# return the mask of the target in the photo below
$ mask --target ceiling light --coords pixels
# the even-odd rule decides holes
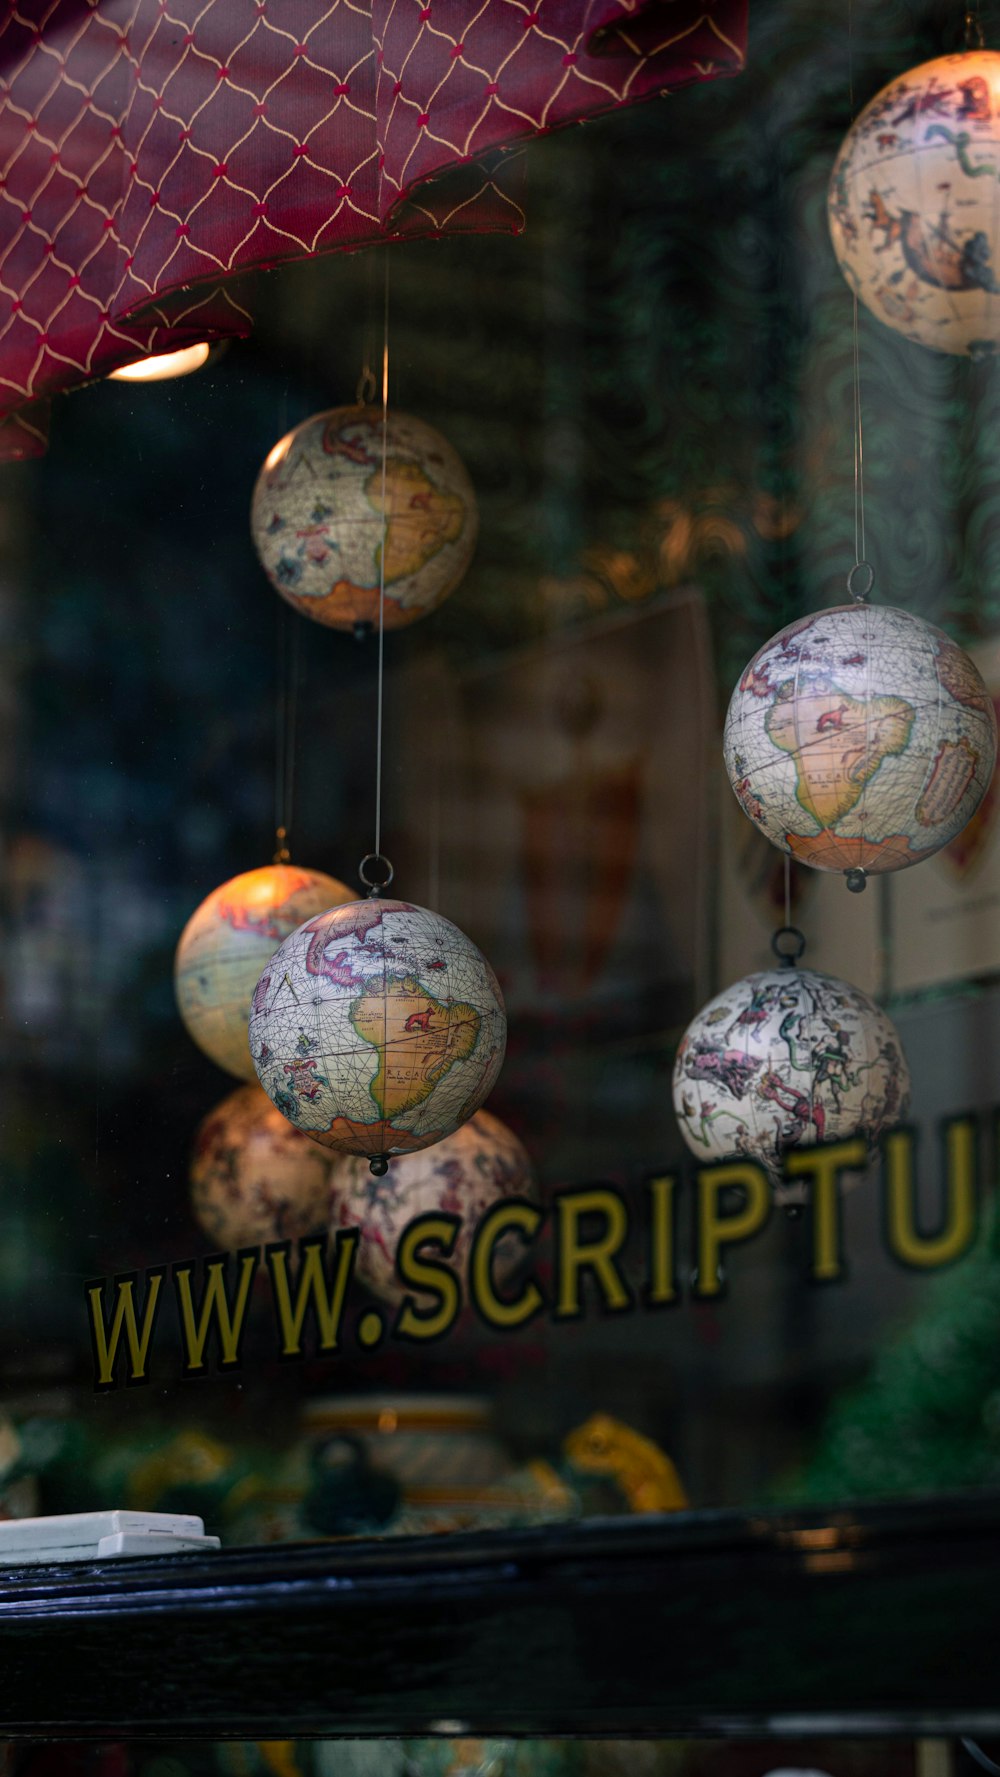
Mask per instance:
[[[201,342],[175,351],[146,357],[121,367],[110,373],[110,379],[131,382],[150,382],[185,376],[202,367],[209,358],[211,347],[208,342]]]

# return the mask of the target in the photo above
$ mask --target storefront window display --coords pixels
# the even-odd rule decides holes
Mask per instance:
[[[770,637],[839,602],[856,559],[856,379],[872,599],[946,632],[982,674],[981,727],[1000,698],[994,466],[1000,399],[992,357],[936,354],[854,305],[827,234],[829,175],[852,116],[895,76],[966,41],[954,8],[782,3],[755,9],[744,69],[519,144],[515,173],[525,232],[427,233],[261,269],[258,253],[228,293],[254,320],[186,377],[152,383],[52,378],[48,452],[0,468],[3,922],[0,1105],[0,1516],[116,1511],[190,1514],[221,1547],[185,1555],[198,1605],[112,1577],[65,1607],[118,1636],[141,1596],[191,1625],[223,1570],[235,1588],[217,1654],[251,1670],[233,1723],[193,1693],[190,1746],[174,1743],[163,1707],[49,1717],[114,1744],[78,1756],[155,1777],[210,1768],[237,1777],[642,1769],[711,1777],[741,1719],[768,1735],[736,1684],[714,1711],[693,1654],[684,1672],[693,1707],[653,1709],[649,1673],[604,1692],[537,1575],[586,1571],[593,1595],[643,1621],[648,1576],[675,1570],[724,1618],[728,1561],[751,1615],[721,1646],[733,1671],[746,1655],[757,1597],[779,1598],[800,1555],[896,1585],[893,1548],[954,1547],[942,1495],[960,1494],[986,1549],[1000,1457],[1000,1298],[994,1199],[1000,843],[987,771],[973,817],[912,868],[871,876],[863,893],[770,845],[722,742],[732,688]],[[331,1549],[345,1556],[359,1597],[378,1584],[444,1586],[437,1563],[482,1563],[499,1663],[504,1609],[566,1655],[566,1692],[524,1704],[431,1708],[432,1676],[389,1711],[384,1673],[338,1727],[296,1687],[283,1739],[274,1689],[247,1651],[257,1619],[307,1660],[277,1596],[284,1584],[322,1624]],[[772,1739],[731,1749],[740,1770],[969,1770],[971,1754],[914,1739],[916,1703],[876,1668],[870,1694],[843,1681],[824,1728],[815,1689]],[[804,939],[802,966],[850,984],[857,1002],[824,1001],[808,1099],[772,1069],[750,1085],[742,1032],[798,1016],[771,939],[779,927]],[[900,689],[855,681],[823,694],[823,746],[878,700],[884,751],[844,767],[852,797],[905,747]],[[912,832],[953,782],[976,737],[935,731]],[[882,214],[865,211],[889,297],[907,301],[906,220]],[[319,978],[343,1037],[312,1050],[297,1022],[301,984]],[[992,1730],[943,1675],[927,1732]],[[345,1110],[329,1144],[325,1094],[349,1052],[369,1118]],[[725,1117],[743,1093],[769,1160],[754,1183]],[[977,1594],[964,1542],[941,1621]],[[769,1616],[775,1697],[796,1657]],[[56,1636],[45,1579],[17,1607]],[[356,505],[336,536],[325,503],[338,476]],[[387,1657],[419,1664],[416,1617]],[[729,984],[766,973],[777,985],[729,1003]],[[542,1590],[506,1601],[503,1562]],[[708,1734],[623,1748],[615,1735]],[[603,1545],[598,1522],[654,1541]],[[884,1607],[901,1637],[903,1592]]]

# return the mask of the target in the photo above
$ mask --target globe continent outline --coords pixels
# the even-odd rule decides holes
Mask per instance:
[[[502,995],[489,964],[472,943],[442,916],[402,901],[374,899],[331,910],[302,925],[275,954],[259,982],[249,1021],[249,1044],[261,1085],[286,1117],[312,1138],[341,1152],[374,1155],[413,1152],[441,1140],[478,1108],[494,1085],[502,1064],[507,1030]]]
[[[941,630],[894,606],[838,605],[798,621],[771,638],[752,659],[731,696],[723,743],[729,780],[744,811],[771,842],[816,869],[878,872],[903,868],[939,851],[968,823],[988,789],[996,758],[996,720],[991,699],[972,660]]]

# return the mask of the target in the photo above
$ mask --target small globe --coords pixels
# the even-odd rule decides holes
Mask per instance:
[[[474,490],[461,460],[440,433],[417,419],[394,411],[387,417],[384,497],[382,409],[355,406],[332,409],[306,420],[272,448],[260,472],[252,499],[251,528],[259,558],[274,588],[303,614],[329,626],[349,630],[378,623],[383,530],[386,525],[384,622],[387,629],[406,625],[432,611],[454,590],[469,566],[479,524]]]
[[[196,1134],[190,1169],[192,1209],[197,1220],[215,1248],[232,1251],[276,1241],[297,1239],[326,1225],[330,1212],[332,1159],[289,1124],[257,1084],[238,1087],[203,1119]]]
[[[788,626],[756,653],[732,694],[723,737],[726,767],[739,804],[770,841],[803,863],[822,870],[873,873],[898,870],[927,858],[949,842],[968,823],[989,787],[996,759],[997,727],[992,700],[972,660],[940,630],[900,609],[853,604],[829,609]]]
[[[305,919],[337,902],[351,901],[354,891],[327,874],[288,865],[270,865],[237,875],[217,888],[201,903],[184,928],[175,955],[175,992],[180,1013],[190,1035],[207,1056],[235,1077],[254,1082],[256,1077],[247,1042],[247,1022],[254,989],[264,966],[283,939]]]
[[[422,1149],[444,1139],[469,1118],[489,1095],[503,1063],[507,1024],[500,989],[488,962],[460,930],[440,915],[402,901],[376,898],[332,908],[304,923],[286,939],[263,972],[254,995],[249,1026],[250,1049],[261,1084],[283,1115],[315,1140],[342,1153],[381,1157]]]
[[[1000,159],[1000,53],[972,50],[928,61],[892,81],[870,102],[845,137],[833,168],[828,204],[833,249],[849,285],[878,319],[907,338],[944,352],[981,356],[993,353],[1000,342],[1000,216],[995,199]]]
[[[335,1164],[331,1199],[337,1227],[355,1226],[362,1232],[354,1271],[361,1281],[386,1302],[397,1305],[408,1291],[395,1274],[395,1258],[399,1237],[409,1222],[420,1215],[442,1211],[462,1217],[462,1225],[448,1263],[464,1279],[477,1222],[498,1202],[511,1196],[540,1201],[527,1152],[516,1136],[493,1114],[480,1108],[466,1123],[431,1149],[394,1158],[384,1176],[372,1177],[364,1158],[346,1157]],[[513,1272],[524,1253],[523,1243],[513,1234],[497,1241],[492,1272],[499,1285]]]
[[[679,1046],[673,1077],[674,1108],[685,1143],[706,1165],[737,1154],[763,1164],[775,1185],[780,1185],[785,1150],[862,1134],[873,1151],[881,1134],[905,1116],[909,1100],[909,1074],[899,1037],[890,1019],[870,998],[848,982],[804,969],[781,967],[743,977],[705,1006],[690,1024]]]

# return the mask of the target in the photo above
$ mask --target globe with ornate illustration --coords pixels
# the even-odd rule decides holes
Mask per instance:
[[[471,560],[479,524],[474,491],[463,464],[448,442],[426,423],[396,411],[387,415],[383,464],[383,418],[381,408],[357,406],[335,408],[304,421],[271,449],[252,494],[251,528],[257,553],[274,588],[303,614],[328,626],[357,631],[378,623],[381,579],[384,570],[384,621],[387,628],[405,626],[433,610],[456,588]]]
[[[707,1004],[690,1024],[678,1048],[673,1077],[674,1108],[686,1146],[706,1164],[736,1155],[759,1162],[780,1190],[783,1158],[788,1149],[862,1135],[872,1151],[881,1134],[905,1116],[909,1099],[909,1074],[899,1037],[889,1017],[859,988],[836,978],[798,967],[779,967],[743,977]]]
[[[280,1113],[256,1083],[239,1087],[203,1118],[195,1137],[190,1167],[192,1213],[215,1248],[228,1251],[299,1238],[326,1225],[330,1215],[332,1157],[298,1132]]]
[[[470,940],[443,916],[400,900],[373,898],[331,908],[299,926],[274,953],[255,990],[249,1024],[250,1050],[261,1085],[285,1117],[318,1142],[343,1153],[369,1156],[375,1171],[385,1169],[387,1156],[423,1149],[447,1137],[480,1107],[495,1083],[505,1054],[506,1020],[501,992],[490,965]]]
[[[253,993],[263,967],[285,937],[305,919],[336,903],[352,900],[353,891],[327,874],[290,865],[274,864],[239,874],[216,888],[198,907],[183,930],[175,956],[174,974],[177,1005],[190,1035],[208,1057],[237,1078],[253,1081],[256,1076],[247,1041],[247,1023]]]
[[[813,868],[847,873],[851,887],[863,887],[866,874],[902,869],[936,853],[968,823],[989,787],[996,759],[997,725],[992,700],[974,663],[943,631],[903,610],[857,603],[829,609],[789,625],[757,652],[733,692],[725,725],[724,754],[730,781],[743,810],[772,843]]]
[[[407,1224],[419,1215],[444,1213],[462,1218],[455,1244],[448,1256],[449,1266],[465,1281],[475,1228],[483,1216],[500,1201],[514,1197],[536,1204],[541,1201],[527,1152],[515,1134],[497,1117],[481,1107],[468,1121],[432,1148],[392,1158],[385,1176],[373,1177],[364,1158],[347,1157],[335,1162],[330,1199],[334,1228],[353,1226],[361,1230],[354,1274],[383,1300],[397,1305],[409,1289],[396,1275],[395,1260],[399,1238]],[[523,1257],[524,1243],[514,1232],[497,1240],[490,1269],[496,1284],[502,1284]]]
[[[879,320],[908,338],[941,351],[978,357],[994,353],[1000,343],[1000,214],[996,189],[1000,174],[1000,54],[979,48],[931,60],[894,79],[870,101],[845,137],[832,172],[828,209],[833,248],[848,284]]]

